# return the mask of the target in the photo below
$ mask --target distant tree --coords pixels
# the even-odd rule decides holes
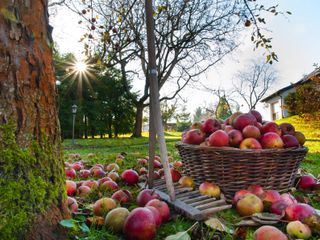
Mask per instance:
[[[172,119],[173,119],[176,113],[177,107],[177,102],[176,100],[173,104],[169,104],[168,101],[162,101],[160,105],[160,109],[162,117],[162,119],[165,130],[168,130],[168,122]]]
[[[218,119],[222,119],[223,120],[227,118],[232,115],[231,109],[228,101],[225,95],[224,95],[220,97],[219,100],[216,110],[215,114]]]
[[[190,116],[191,114],[187,112],[187,109],[185,105],[183,105],[181,110],[176,116],[177,127],[177,131],[183,131],[189,128],[191,124],[191,120]]]
[[[304,84],[296,88],[296,92],[292,93],[289,94],[285,99],[285,105],[290,115],[300,115],[302,116],[305,115],[313,117],[319,117],[320,115],[320,82],[312,81],[314,82]]]
[[[201,107],[197,107],[193,116],[193,122],[200,122],[203,114],[203,109]]]
[[[245,67],[247,68],[237,73],[236,80],[233,84],[234,91],[239,97],[243,99],[247,106],[249,110],[254,109],[258,103],[265,95],[270,88],[275,82],[277,78],[276,76],[276,72],[272,65],[263,61],[253,61],[251,65]]]

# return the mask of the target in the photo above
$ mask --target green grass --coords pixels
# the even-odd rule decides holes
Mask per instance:
[[[77,139],[75,147],[71,145],[71,140],[65,140],[63,144],[66,160],[69,153],[79,153],[88,164],[99,163],[105,164],[114,162],[118,154],[122,152],[127,153],[124,164],[121,168],[121,170],[135,167],[137,158],[143,157],[148,155],[148,137],[146,133],[142,138],[130,138],[129,136],[125,136],[115,139]],[[302,164],[303,169],[317,176],[320,175],[320,128],[313,128],[312,124],[304,122],[299,117],[291,117],[278,122],[288,122],[293,123],[296,128],[296,130],[301,131],[306,135],[307,139],[305,144],[309,149],[306,159]],[[157,231],[157,239],[162,239],[171,234],[186,230],[193,224],[193,222],[183,217],[174,216],[175,220],[162,225]],[[101,239],[123,239],[118,235],[114,235],[105,228],[99,229],[92,228],[89,235],[82,239],[98,240]],[[166,141],[169,154],[176,160],[180,159],[177,151],[174,145],[176,141],[180,140],[181,133],[166,133]],[[227,223],[232,227],[239,219],[239,217],[234,210],[227,210],[219,214],[219,218],[223,219]],[[246,240],[247,239],[252,239],[252,234],[255,229],[248,229]],[[199,228],[202,235],[203,236],[203,229],[208,232],[204,224],[201,224]],[[95,153],[96,157],[92,159],[87,159],[88,153]],[[135,197],[139,189],[130,187]],[[232,236],[227,235],[222,238],[225,239],[232,239]],[[130,209],[136,207],[133,203],[127,207]],[[202,236],[202,239],[209,239],[207,238]]]

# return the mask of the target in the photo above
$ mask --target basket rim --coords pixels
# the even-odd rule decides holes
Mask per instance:
[[[262,153],[260,154],[267,153],[282,153],[291,152],[289,153],[296,152],[308,152],[308,148],[304,146],[302,147],[294,147],[288,148],[274,149],[276,148],[270,149],[242,149],[231,147],[218,147],[204,146],[189,144],[179,141],[174,145],[177,147],[183,147],[183,148],[203,150],[214,152],[227,152],[244,153],[248,154],[252,153],[253,154],[257,154]]]

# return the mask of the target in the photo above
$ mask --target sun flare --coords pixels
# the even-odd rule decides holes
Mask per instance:
[[[87,71],[88,66],[84,61],[80,60],[79,59],[76,63],[75,61],[74,70],[79,73],[83,73]]]

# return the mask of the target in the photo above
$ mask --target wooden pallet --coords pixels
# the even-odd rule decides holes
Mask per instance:
[[[187,217],[194,220],[198,221],[202,221],[207,219],[215,213],[232,207],[232,205],[226,203],[225,197],[221,193],[220,199],[216,199],[211,197],[201,195],[198,190],[194,190],[191,188],[185,188],[181,187],[178,183],[174,183],[174,185],[176,196],[176,200],[172,202],[169,196],[166,192],[166,188],[165,181],[162,179],[154,181],[154,190],[159,196],[176,210]],[[145,188],[146,184],[147,183],[139,183],[140,188]]]

